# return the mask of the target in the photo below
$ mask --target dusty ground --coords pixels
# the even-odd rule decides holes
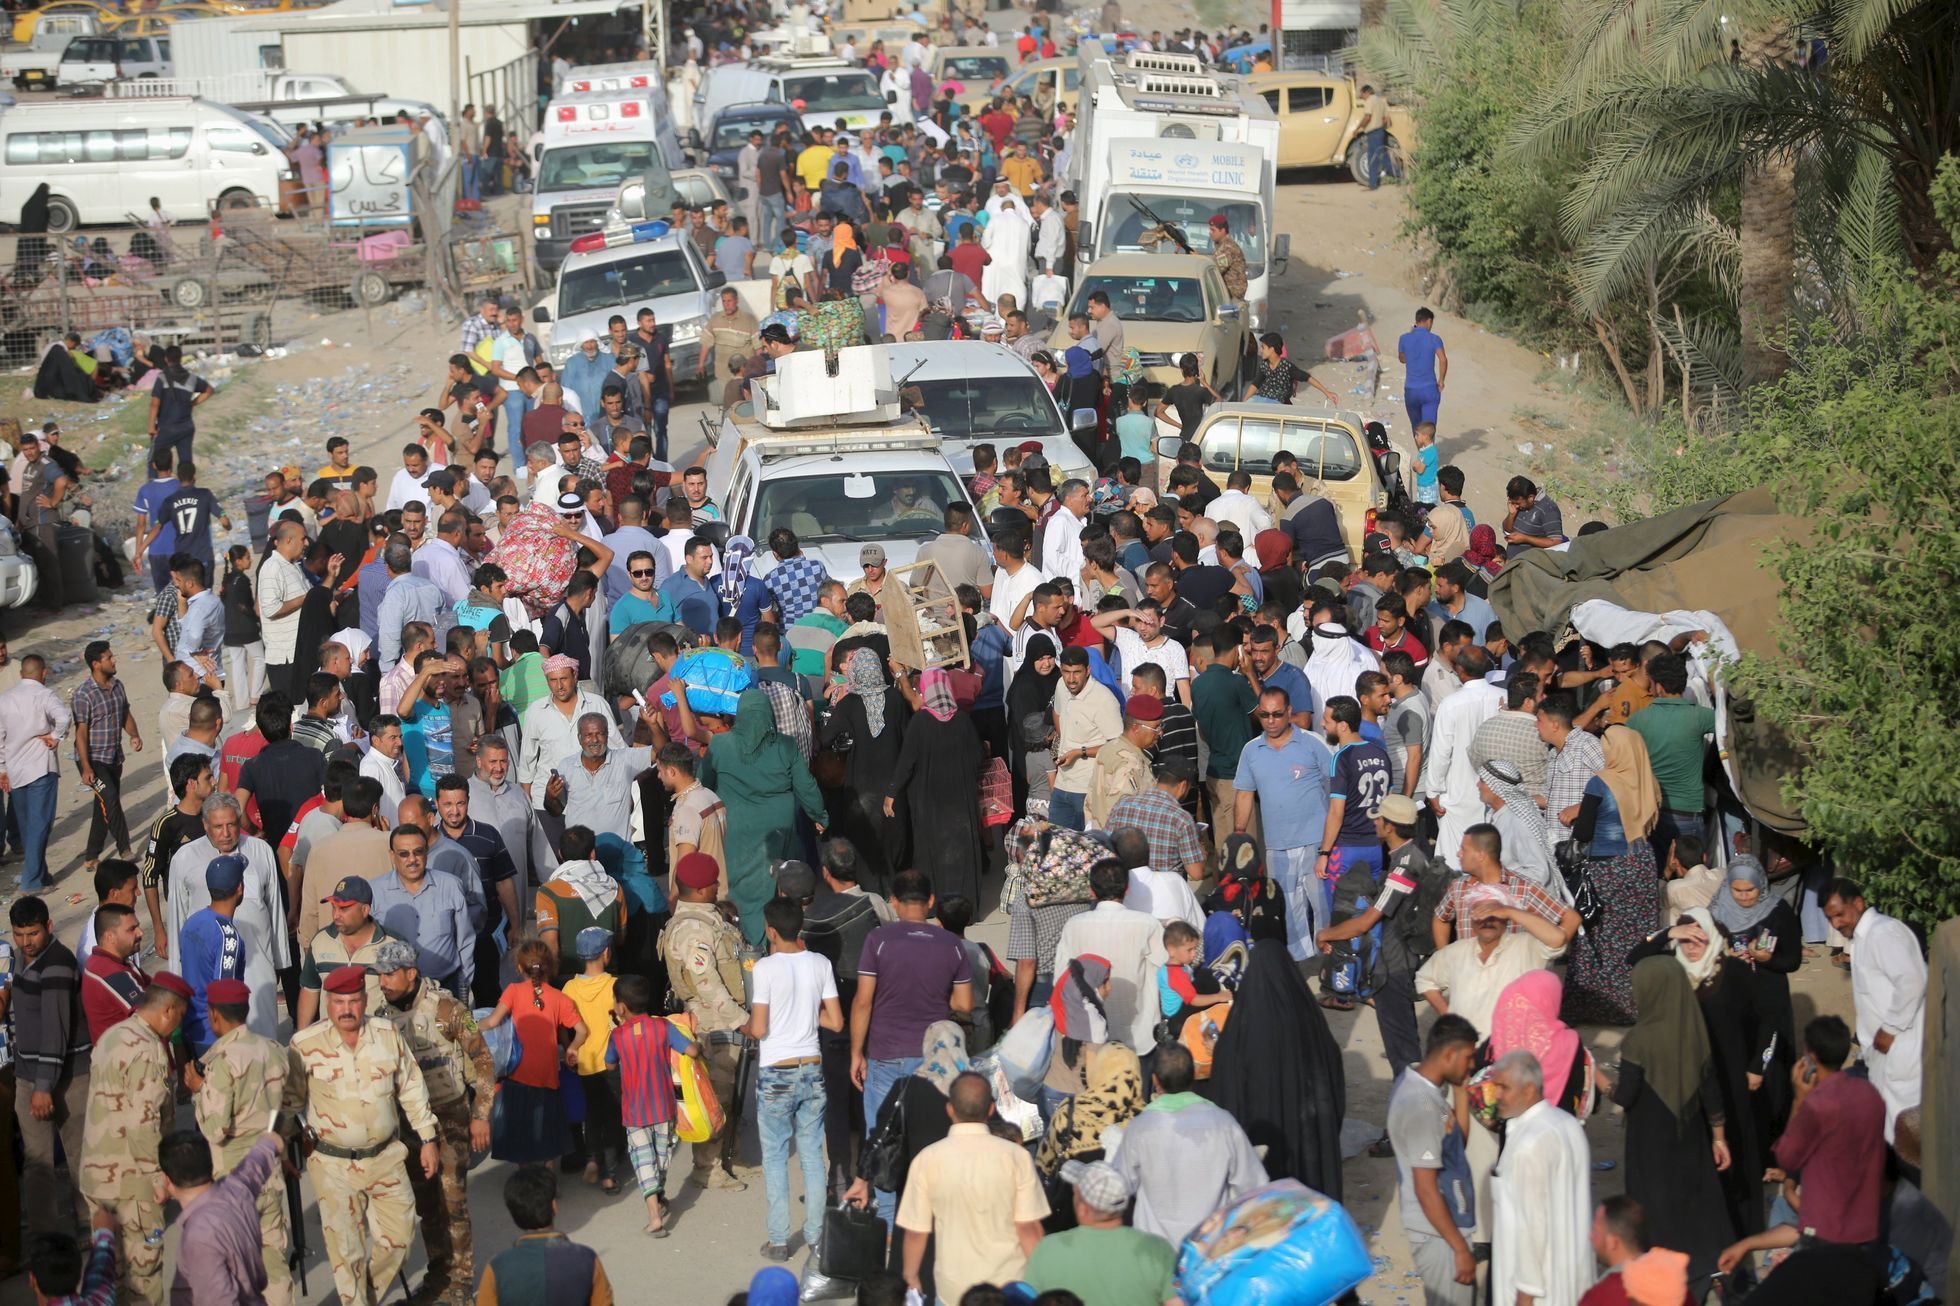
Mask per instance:
[[[283,305],[277,338],[295,347],[282,358],[198,368],[223,388],[200,412],[197,458],[242,532],[245,494],[257,493],[263,471],[284,464],[317,465],[329,434],[347,435],[359,461],[392,472],[414,410],[431,401],[456,340],[456,324],[437,322],[420,298],[365,314]],[[1275,313],[1296,357],[1319,357],[1321,342],[1369,312],[1387,349],[1422,301],[1416,273],[1397,237],[1401,207],[1396,190],[1368,193],[1341,177],[1289,174],[1281,187],[1281,230],[1293,232],[1294,259],[1275,296]],[[1545,450],[1542,432],[1583,419],[1547,359],[1446,315],[1437,324],[1454,361],[1442,411],[1444,457],[1470,472],[1469,498],[1480,515],[1501,511],[1503,478],[1561,455]],[[562,1193],[560,1226],[600,1250],[617,1285],[656,1272],[670,1301],[714,1302],[745,1286],[764,1235],[764,1205],[759,1177],[747,1194],[702,1197],[674,1181],[677,1237],[660,1244],[642,1239],[643,1210],[633,1196],[606,1200],[573,1178]],[[40,651],[55,664],[50,685],[65,696],[79,681],[82,644],[97,637],[114,641],[147,749],[131,759],[126,802],[132,825],[144,825],[162,810],[159,661],[143,632],[148,596],[134,586],[51,618],[27,610],[0,614],[15,656]],[[143,421],[134,409],[51,405],[23,398],[26,376],[0,377],[0,411],[31,421],[61,415],[71,449],[116,477],[93,486],[101,521],[123,517],[143,474],[137,447]],[[1379,1271],[1361,1296],[1381,1304],[1417,1301],[1395,1212],[1393,1162],[1360,1157],[1347,1166],[1347,1201],[1371,1237]],[[93,896],[78,864],[87,822],[71,767],[66,772],[50,861],[58,883],[48,896],[62,936],[72,941]],[[1344,1048],[1350,1117],[1379,1127],[1384,1119],[1389,1077],[1372,1013],[1331,1016]],[[471,1185],[480,1258],[507,1244],[512,1232],[499,1199],[502,1166],[486,1162]],[[1849,981],[1820,961],[1797,976],[1800,1022],[1815,1009],[1849,1013]],[[1409,437],[1392,357],[1376,397],[1353,396],[1358,407],[1389,422],[1399,444]],[[1597,1158],[1617,1162],[1622,1147],[1619,1115],[1610,1108],[1588,1123]],[[699,449],[700,404],[685,404],[673,418],[677,459]],[[309,1221],[311,1302],[332,1300],[316,1217]],[[1005,942],[1005,920],[996,910],[975,933],[998,948]],[[0,1283],[0,1306],[29,1300],[23,1277]],[[1357,368],[1321,368],[1317,374],[1338,389],[1356,384]],[[1601,1196],[1620,1188],[1613,1168],[1595,1176]],[[1616,1031],[1592,1039],[1610,1064]],[[18,864],[0,884],[11,898]],[[760,1156],[752,1135],[744,1155]]]

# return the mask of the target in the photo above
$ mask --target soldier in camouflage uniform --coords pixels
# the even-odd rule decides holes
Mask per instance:
[[[365,969],[350,964],[334,971],[322,982],[328,1019],[295,1034],[290,1047],[297,1061],[308,1136],[313,1140],[307,1168],[316,1190],[328,1254],[342,1306],[376,1306],[404,1260],[412,1237],[413,1197],[405,1167],[407,1151],[399,1136],[401,1119],[422,1139],[418,1161],[425,1177],[439,1173],[438,1129],[413,1052],[388,1020],[366,1014]]]
[[[175,1086],[168,1041],[181,1024],[190,1002],[190,988],[179,976],[165,973],[147,988],[135,1011],[105,1032],[94,1049],[78,1185],[93,1215],[109,1207],[116,1215],[120,1248],[118,1301],[136,1306],[159,1306],[165,1299],[163,1272],[163,1181],[157,1158],[160,1142],[171,1126]]]
[[[435,983],[419,976],[415,946],[398,939],[383,942],[372,964],[386,1001],[381,1011],[407,1042],[422,1072],[437,1129],[440,1158],[440,1176],[428,1178],[410,1174],[429,1267],[412,1301],[467,1306],[473,1301],[473,1240],[465,1182],[472,1150],[488,1150],[496,1083],[495,1064],[468,1007]]]
[[[1247,261],[1242,247],[1229,233],[1229,222],[1223,214],[1210,218],[1211,256],[1219,271],[1229,299],[1243,306],[1249,287]]]
[[[719,868],[712,857],[700,852],[684,855],[673,870],[680,897],[658,943],[674,995],[682,1000],[693,1022],[696,1041],[705,1056],[711,1084],[727,1116],[733,1117],[736,1080],[744,1040],[739,1031],[749,1018],[741,1000],[745,992],[741,932],[716,907]],[[733,1164],[735,1142],[732,1131],[724,1128],[719,1148],[710,1141],[692,1146],[693,1168],[689,1181],[699,1186],[740,1191],[747,1187],[727,1167]]]
[[[186,1085],[193,1091],[198,1129],[211,1146],[214,1180],[229,1175],[268,1131],[289,1135],[296,1130],[301,1088],[288,1049],[246,1028],[250,990],[239,980],[217,980],[207,987],[210,1023],[218,1038],[201,1059],[185,1070]],[[283,1183],[269,1182],[260,1188],[257,1204],[264,1243],[264,1263],[268,1281],[264,1296],[269,1306],[288,1306],[295,1298],[289,1254],[290,1236]]]

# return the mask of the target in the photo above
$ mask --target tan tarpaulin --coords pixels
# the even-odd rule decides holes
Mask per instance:
[[[1506,630],[1562,632],[1575,604],[1598,598],[1638,611],[1657,613],[1678,609],[1706,610],[1722,618],[1743,651],[1778,656],[1773,630],[1781,584],[1765,561],[1778,543],[1808,536],[1809,523],[1778,511],[1770,491],[1757,488],[1574,540],[1566,551],[1535,550],[1507,563],[1490,587],[1489,598]],[[1797,764],[1788,739],[1756,719],[1747,702],[1730,697],[1729,740],[1741,801],[1765,826],[1793,836],[1803,833],[1801,818],[1784,803],[1778,784]]]

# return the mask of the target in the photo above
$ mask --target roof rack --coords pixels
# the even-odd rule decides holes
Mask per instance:
[[[1154,72],[1202,76],[1206,74],[1207,68],[1197,56],[1179,53],[1131,51],[1127,57],[1126,65],[1129,69],[1142,72]]]
[[[940,448],[940,439],[917,423],[908,423],[902,426],[885,430],[843,430],[833,434],[820,431],[762,431],[749,436],[746,444],[765,462],[805,456],[829,456],[858,453],[933,452]]]

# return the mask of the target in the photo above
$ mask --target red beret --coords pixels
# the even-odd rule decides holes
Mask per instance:
[[[1212,216],[1209,221],[1209,225],[1213,227],[1229,227],[1229,219],[1224,215],[1218,214]]]
[[[1038,454],[1043,452],[1043,446],[1039,440],[1030,439],[1022,442],[1015,447],[1024,454]]]
[[[189,984],[177,974],[165,971],[158,974],[151,979],[152,987],[161,988],[188,1002],[192,1000],[193,992]]]
[[[1161,700],[1153,697],[1139,695],[1128,698],[1125,708],[1126,713],[1134,720],[1143,721],[1160,721],[1163,715],[1163,705]]]
[[[206,986],[206,997],[211,1004],[246,1005],[250,1003],[250,990],[244,982],[232,979],[214,980]]]
[[[343,965],[330,972],[323,981],[323,989],[327,992],[342,994],[348,994],[365,991],[367,969],[358,965]]]
[[[717,885],[720,878],[720,868],[711,856],[697,851],[683,856],[675,866],[674,873],[679,884],[687,888],[698,889]]]

